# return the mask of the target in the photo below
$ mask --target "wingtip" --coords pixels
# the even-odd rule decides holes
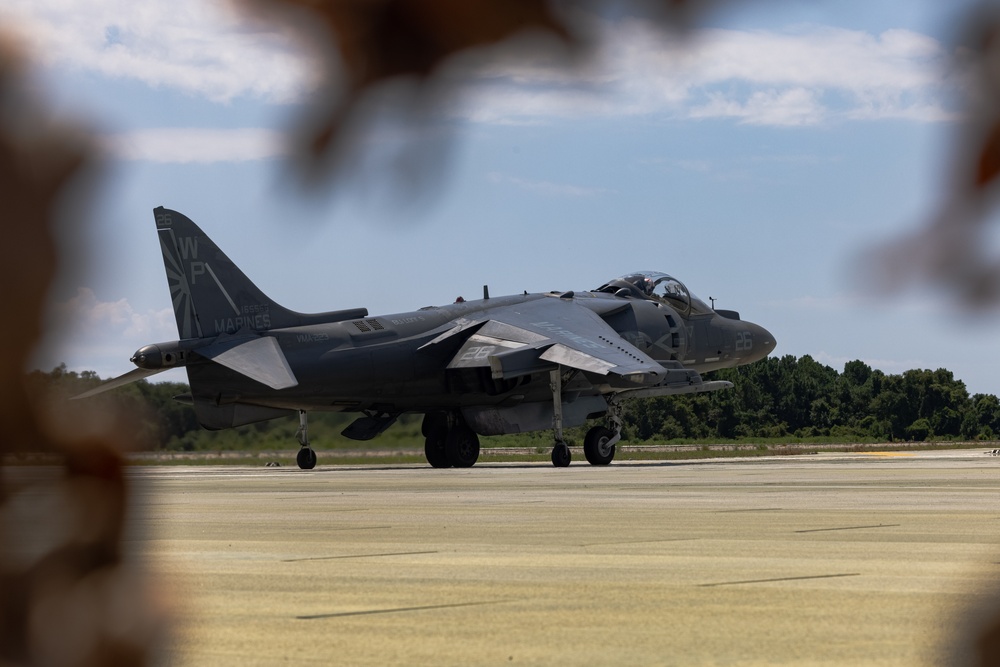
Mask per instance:
[[[165,368],[155,369],[149,369],[137,368],[125,374],[106,381],[99,385],[87,391],[72,397],[68,400],[78,400],[85,399],[146,378],[166,370]]]

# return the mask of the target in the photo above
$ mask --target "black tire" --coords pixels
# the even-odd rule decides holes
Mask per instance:
[[[447,468],[452,465],[447,452],[445,444],[446,439],[444,430],[432,430],[427,436],[425,440],[425,456],[429,464],[435,468]]]
[[[604,426],[595,426],[588,431],[584,440],[584,451],[587,461],[592,465],[607,465],[611,463],[614,458],[616,451],[616,445],[606,445],[614,435],[614,431]]]
[[[563,442],[558,442],[553,448],[551,456],[552,464],[556,467],[569,467],[571,460],[571,453],[568,446]]]
[[[471,467],[477,462],[480,451],[480,444],[477,434],[464,424],[458,424],[449,430],[445,443],[448,459],[453,467],[460,468],[466,468]]]
[[[317,456],[314,450],[308,447],[302,447],[297,454],[296,459],[297,464],[300,469],[310,470],[316,467],[317,461]]]
[[[447,468],[452,466],[448,457],[445,445],[448,428],[448,418],[445,412],[436,411],[426,413],[422,422],[421,431],[425,438],[425,458],[433,468]]]

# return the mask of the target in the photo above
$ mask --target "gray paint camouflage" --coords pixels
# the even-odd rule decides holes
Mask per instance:
[[[425,413],[428,460],[434,465],[472,465],[459,451],[479,453],[476,435],[555,429],[554,463],[562,453],[561,427],[580,424],[590,418],[608,417],[607,431],[592,430],[588,437],[612,453],[621,425],[616,417],[622,399],[725,389],[729,382],[703,382],[700,372],[749,363],[768,355],[776,345],[773,336],[757,324],[741,321],[735,312],[710,310],[674,278],[657,272],[641,272],[613,280],[594,291],[524,294],[461,302],[404,313],[370,317],[365,307],[306,315],[288,310],[265,296],[195,223],[179,212],[159,207],[154,214],[180,340],[143,346],[131,359],[140,368],[83,395],[90,395],[172,367],[185,366],[191,386],[189,400],[205,428],[225,428],[300,412],[300,444],[308,450],[305,413],[316,410],[358,412],[362,415],[344,434],[364,440],[381,432],[402,413]],[[585,444],[590,462],[607,463],[601,457]],[[435,461],[438,445],[452,454]],[[311,449],[305,457],[305,468],[316,464]]]

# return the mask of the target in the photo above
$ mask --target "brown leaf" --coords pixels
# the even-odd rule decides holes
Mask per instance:
[[[975,184],[978,188],[983,188],[991,184],[1000,172],[1000,120],[998,120],[988,134],[979,152],[976,165]]]

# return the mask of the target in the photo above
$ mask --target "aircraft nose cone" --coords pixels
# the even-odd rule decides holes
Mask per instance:
[[[752,345],[749,356],[752,362],[766,357],[776,348],[776,339],[769,331],[759,325],[748,322],[746,324],[751,335]]]

